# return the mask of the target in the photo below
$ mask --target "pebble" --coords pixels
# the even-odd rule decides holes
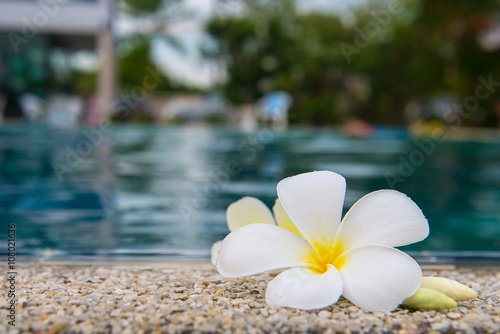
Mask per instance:
[[[104,266],[100,264],[94,265],[46,264],[20,264],[18,271],[23,279],[17,283],[19,305],[16,315],[16,327],[14,332],[4,321],[0,321],[0,333],[48,332],[53,333],[253,333],[304,333],[308,332],[329,333],[453,333],[489,333],[500,332],[500,273],[495,268],[452,268],[424,270],[424,275],[446,277],[457,280],[476,289],[479,293],[478,299],[459,303],[459,307],[448,311],[416,311],[399,308],[389,313],[364,311],[342,297],[336,304],[321,310],[305,311],[294,309],[270,307],[265,304],[266,285],[276,274],[263,274],[241,279],[226,279],[219,275],[210,264],[196,265],[157,264],[153,265],[127,264]],[[0,318],[5,319],[8,311],[0,305]]]
[[[128,302],[137,300],[138,297],[137,294],[127,294],[129,295],[125,295],[122,300],[125,302]]]
[[[318,314],[318,317],[324,319],[329,318],[331,314],[330,312],[323,310],[324,311],[320,311]]]
[[[454,312],[450,312],[447,314],[448,318],[453,319],[457,319],[461,317],[462,316],[458,313]]]

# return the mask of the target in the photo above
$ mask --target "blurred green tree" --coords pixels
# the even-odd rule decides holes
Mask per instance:
[[[499,0],[487,0],[476,2],[465,0],[373,1],[355,11],[353,22],[329,13],[303,13],[296,10],[293,1],[245,1],[245,10],[239,15],[216,17],[207,23],[206,31],[213,38],[215,47],[206,50],[206,54],[226,65],[227,80],[222,87],[224,95],[235,104],[254,102],[268,91],[279,89],[287,91],[293,95],[292,121],[319,124],[334,124],[352,117],[359,117],[375,123],[404,124],[409,121],[403,113],[410,102],[419,102],[425,105],[450,95],[459,105],[474,99],[467,97],[476,95],[476,87],[484,80],[500,81],[500,46],[485,46],[481,39],[489,32],[499,28]],[[488,98],[480,100],[477,106],[470,105],[471,112],[462,117],[460,124],[471,125],[496,125],[495,109],[499,101],[500,89],[495,87]]]
[[[147,69],[154,69],[157,73],[159,70],[153,59],[152,50],[154,41],[166,43],[169,46],[180,52],[184,51],[182,43],[171,35],[168,30],[168,25],[174,20],[184,15],[182,4],[182,0],[118,0],[118,8],[121,14],[127,16],[130,21],[132,21],[138,32],[121,38],[119,42],[118,54],[119,58],[118,73],[120,91],[126,93],[136,86],[141,85],[144,78],[148,73]],[[188,87],[181,83],[173,82],[165,72],[159,73],[163,78],[154,91],[185,90],[192,90]]]
[[[430,66],[432,62],[436,62],[433,69],[436,81],[434,91],[441,94],[450,93],[455,94],[465,110],[462,122],[467,125],[481,125],[490,126],[499,124],[495,121],[495,109],[500,97],[500,85],[496,88],[488,98],[482,99],[477,95],[476,87],[482,84],[482,78],[487,79],[490,75],[495,82],[500,82],[500,45],[491,45],[482,41],[485,35],[494,30],[500,30],[500,1],[496,0],[469,1],[465,0],[444,0],[440,1],[422,0],[417,10],[416,18],[409,28],[415,31],[414,41],[424,47],[428,54],[432,55],[431,63],[427,61],[425,65]],[[476,107],[468,101],[479,100]]]
[[[293,1],[249,1],[243,15],[216,17],[207,23],[206,31],[215,41],[214,47],[205,51],[206,55],[226,65],[227,80],[222,86],[223,93],[231,102],[238,104],[254,102],[266,93],[273,90],[283,90],[292,94],[294,102],[291,112],[293,121],[320,124],[329,124],[341,121],[345,117],[342,104],[352,97],[346,90],[346,82],[349,76],[343,63],[339,59],[342,55],[336,43],[339,36],[352,34],[349,30],[345,29],[338,18],[319,13],[302,14],[297,12]]]
[[[238,104],[252,102],[271,90],[276,89],[274,79],[280,76],[286,75],[294,64],[294,53],[298,51],[296,45],[296,39],[290,27],[294,25],[293,19],[294,7],[292,1],[285,0],[272,2],[265,7],[260,1],[249,1],[245,16],[234,16],[216,17],[207,23],[206,30],[216,43],[215,47],[204,50],[205,55],[223,63],[226,67],[228,79],[222,88],[224,95],[232,102]]]
[[[480,100],[478,105],[464,106],[464,102],[475,101],[476,88],[481,82],[480,76],[485,79],[492,75],[495,82],[500,82],[500,45],[490,51],[481,42],[482,36],[492,29],[499,28],[497,17],[500,13],[499,0],[488,0],[477,2],[462,0],[444,0],[440,1],[423,0],[403,2],[404,7],[398,17],[393,17],[384,34],[373,39],[353,60],[349,67],[356,73],[362,73],[369,77],[371,90],[370,105],[373,110],[369,115],[370,121],[400,124],[405,122],[403,111],[406,105],[412,101],[428,102],[446,96],[452,96],[456,101],[455,109],[466,108],[459,124],[472,125],[497,125],[495,110],[500,94],[500,89],[496,89],[487,99]],[[357,13],[357,26],[364,27],[376,18],[371,14],[377,11],[364,9]]]

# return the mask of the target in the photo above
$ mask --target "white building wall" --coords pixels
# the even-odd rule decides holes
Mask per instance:
[[[79,35],[94,36],[100,60],[97,97],[98,95],[100,118],[106,118],[109,112],[115,95],[115,48],[111,21],[113,10],[113,0],[78,1],[71,0],[0,0],[0,32],[7,33],[7,37],[14,49],[22,46],[31,38],[37,34],[72,35]]]
[[[95,34],[101,29],[109,26],[112,8],[112,0],[80,1],[56,0],[44,0],[40,1],[32,0],[0,0],[0,30],[7,31],[20,31],[26,34],[30,34],[39,32],[50,33],[60,33]]]

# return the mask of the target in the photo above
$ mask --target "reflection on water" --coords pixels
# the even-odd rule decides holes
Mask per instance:
[[[146,259],[150,261],[208,261],[210,245],[228,233],[225,221],[225,208],[233,201],[247,195],[259,197],[271,207],[276,195],[275,184],[284,177],[307,171],[328,169],[339,172],[348,179],[345,211],[358,199],[368,192],[389,187],[387,176],[394,188],[406,193],[418,203],[431,223],[431,235],[427,240],[405,249],[416,252],[426,250],[451,255],[466,251],[485,252],[498,256],[500,241],[500,141],[493,139],[471,142],[447,141],[436,145],[433,153],[424,157],[411,172],[401,177],[401,167],[414,151],[422,151],[421,143],[411,139],[404,139],[398,134],[377,139],[350,139],[334,130],[294,129],[281,133],[265,130],[247,134],[229,128],[124,126],[114,128],[107,136],[93,137],[96,144],[86,145],[90,138],[82,133],[55,132],[32,126],[11,124],[0,129],[0,221],[17,223],[18,250],[21,254],[41,256],[47,248],[52,249],[52,259],[95,260],[129,260]],[[6,228],[1,234],[1,253],[5,250]]]

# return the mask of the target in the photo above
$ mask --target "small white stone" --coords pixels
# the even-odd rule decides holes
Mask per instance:
[[[449,312],[448,314],[447,312],[447,317],[451,319],[458,319],[462,316],[458,313],[454,312]]]
[[[111,311],[111,314],[110,312],[111,317],[117,317],[121,314],[121,310],[119,309],[115,309]]]
[[[324,311],[320,311],[318,314],[318,317],[324,319],[329,318],[331,314],[330,312],[323,310]]]
[[[131,295],[126,295],[123,297],[123,301],[126,302],[134,301],[137,300],[138,297],[137,294],[129,294]]]

